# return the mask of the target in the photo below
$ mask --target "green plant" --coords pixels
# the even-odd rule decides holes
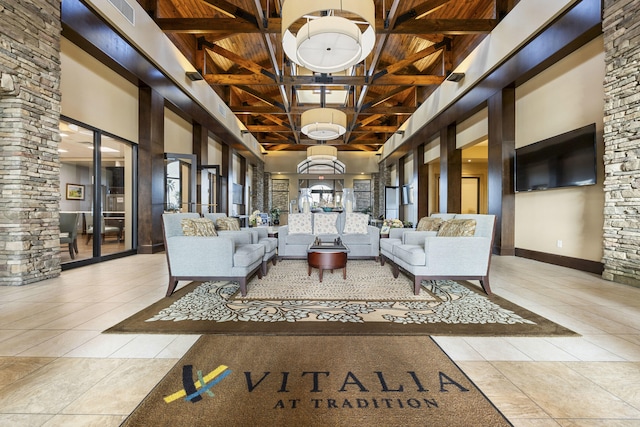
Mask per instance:
[[[281,212],[280,208],[274,207],[273,207],[270,212],[271,215],[273,220],[275,221],[279,220],[279,217]]]

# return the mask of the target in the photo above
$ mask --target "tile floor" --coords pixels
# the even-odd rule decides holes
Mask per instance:
[[[134,256],[64,272],[59,278],[21,287],[0,287],[0,426],[118,426],[199,336],[192,335],[100,334],[103,330],[163,297],[166,287],[167,274],[164,254]],[[491,277],[494,292],[579,333],[580,337],[537,338],[515,337],[486,338],[474,337],[436,337],[437,341],[515,426],[640,426],[640,289],[604,281],[595,275],[515,257],[493,257]]]

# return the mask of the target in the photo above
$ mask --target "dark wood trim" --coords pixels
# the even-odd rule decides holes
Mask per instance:
[[[413,152],[414,158],[414,169],[413,174],[416,185],[415,189],[416,193],[417,214],[416,219],[418,221],[423,217],[428,216],[428,196],[429,182],[428,165],[424,164],[424,144],[417,147]]]
[[[550,264],[557,265],[599,275],[602,275],[605,266],[600,262],[575,258],[553,254],[546,253],[520,248],[515,248],[515,255],[521,257]]]
[[[455,124],[451,124],[441,130],[440,151],[440,212],[460,213],[461,209],[462,150],[456,149],[456,128]]]
[[[493,253],[503,255],[513,255],[515,244],[515,196],[513,188],[513,160],[515,153],[515,88],[511,86],[492,96],[488,101],[488,212],[497,216],[497,223],[494,241]]]

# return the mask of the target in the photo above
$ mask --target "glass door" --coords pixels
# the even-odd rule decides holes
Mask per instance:
[[[187,154],[165,153],[165,211],[170,212],[196,212],[196,156]]]

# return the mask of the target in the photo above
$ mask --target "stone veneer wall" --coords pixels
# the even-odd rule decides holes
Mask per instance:
[[[258,164],[253,166],[252,175],[252,206],[248,207],[248,215],[252,213],[255,209],[261,212],[266,212],[265,210],[267,206],[265,204],[264,165],[263,161],[258,163]]]
[[[34,0],[30,1],[0,0],[0,285],[21,285],[60,275],[59,242],[59,159],[57,150],[60,138],[58,129],[60,112],[60,39],[61,35],[60,0]]]
[[[604,0],[603,23],[606,73],[605,78],[605,116],[604,137],[605,147],[604,160],[605,164],[604,251],[603,259],[604,267],[603,275],[605,279],[640,287],[640,93],[638,70],[640,54],[640,0]]]

